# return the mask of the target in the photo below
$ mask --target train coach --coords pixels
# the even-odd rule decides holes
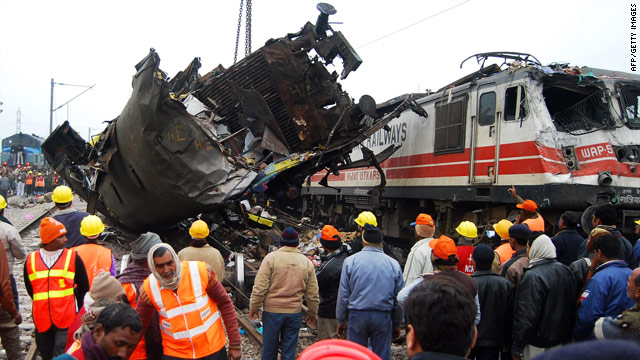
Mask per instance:
[[[2,165],[7,166],[14,167],[18,165],[23,166],[30,166],[38,168],[43,167],[45,159],[42,153],[41,146],[44,139],[34,134],[32,135],[21,133],[17,133],[2,140],[2,153],[1,157]]]
[[[501,52],[473,55],[482,66],[480,70],[458,80],[434,93],[425,93],[417,102],[427,113],[426,117],[408,110],[362,143],[362,149],[354,149],[351,155],[353,162],[361,158],[364,151],[381,152],[391,146],[401,146],[392,156],[375,168],[358,168],[337,172],[327,171],[313,175],[302,190],[305,211],[318,219],[347,228],[352,227],[354,217],[363,209],[374,210],[388,237],[407,238],[413,233],[410,224],[419,212],[428,212],[437,217],[438,230],[450,233],[461,219],[471,220],[482,226],[515,214],[515,201],[507,191],[513,184],[521,197],[535,200],[547,223],[547,231],[553,234],[557,218],[565,210],[583,211],[583,226],[589,228],[593,206],[609,201],[620,210],[620,227],[627,232],[633,232],[633,220],[640,218],[640,117],[639,113],[640,75],[562,64],[543,65],[530,54]],[[503,63],[484,67],[486,60],[498,57]]]

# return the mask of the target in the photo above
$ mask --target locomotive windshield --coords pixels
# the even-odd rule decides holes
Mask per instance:
[[[582,78],[582,84],[576,84],[578,77],[571,75],[558,75],[544,79],[543,94],[546,106],[557,130],[577,135],[584,134],[599,130],[616,128],[616,123],[612,116],[609,105],[609,96],[605,86],[597,83],[601,80],[586,78]]]
[[[623,84],[619,83],[617,87],[618,90],[620,107],[622,110],[622,115],[626,120],[627,127],[635,128],[640,128],[639,99],[640,101],[640,84]]]

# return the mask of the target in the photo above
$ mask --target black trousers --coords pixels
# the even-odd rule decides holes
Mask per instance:
[[[475,346],[471,351],[468,357],[469,359],[484,360],[500,360],[500,347],[491,347]]]
[[[50,360],[55,357],[64,353],[65,349],[67,333],[68,329],[59,329],[52,325],[50,329],[44,332],[36,332],[35,337],[37,347],[43,360]]]

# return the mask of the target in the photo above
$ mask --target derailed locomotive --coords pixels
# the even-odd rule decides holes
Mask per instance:
[[[452,83],[433,93],[425,93],[417,101],[426,113],[426,117],[407,111],[367,139],[350,155],[357,160],[361,153],[378,152],[390,145],[402,147],[376,169],[364,168],[336,172],[326,171],[313,175],[303,190],[305,211],[318,219],[347,228],[353,227],[353,218],[363,209],[374,209],[388,237],[402,239],[410,237],[412,230],[409,225],[419,212],[426,211],[437,217],[439,231],[451,232],[459,220],[470,220],[482,226],[509,216],[514,217],[514,201],[507,191],[514,184],[520,196],[535,200],[548,225],[547,231],[553,233],[557,217],[564,210],[583,211],[583,227],[589,229],[593,204],[608,202],[618,206],[622,231],[633,232],[633,220],[640,218],[640,116],[639,111],[640,75],[559,64],[544,66],[531,54],[500,52],[473,55],[482,65],[479,70]],[[503,63],[484,66],[487,59],[499,57]],[[381,108],[404,98],[399,97],[381,105]]]

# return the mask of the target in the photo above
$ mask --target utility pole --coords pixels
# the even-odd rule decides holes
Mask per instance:
[[[95,84],[90,86],[59,83],[54,82],[53,77],[51,80],[51,91],[50,114],[50,130],[49,134],[51,134],[53,130],[53,113],[62,107],[66,105],[95,86]],[[61,105],[54,109],[53,107],[54,93],[54,86],[56,85],[80,87],[82,87],[86,89],[80,93]]]
[[[18,107],[17,111],[16,124],[16,133],[20,133],[21,131],[21,111],[19,107]]]

